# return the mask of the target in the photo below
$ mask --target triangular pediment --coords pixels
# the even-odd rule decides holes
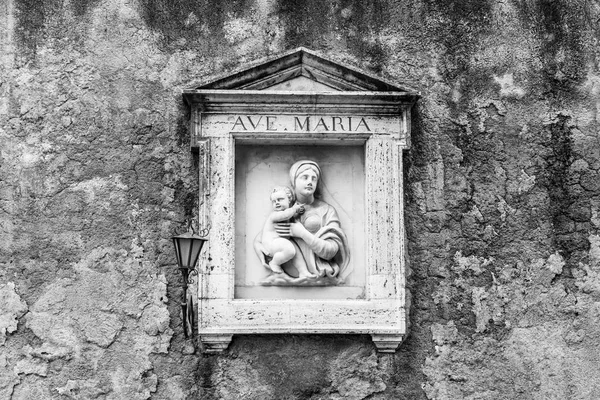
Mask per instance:
[[[372,75],[358,69],[329,60],[305,48],[298,48],[292,51],[276,57],[262,60],[236,72],[214,78],[194,87],[195,90],[207,89],[220,90],[249,90],[326,92],[349,91],[403,92],[409,94],[417,94],[416,92],[402,85]]]

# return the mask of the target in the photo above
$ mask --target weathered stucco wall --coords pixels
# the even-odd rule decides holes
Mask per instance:
[[[6,0],[0,6],[0,384],[1,399],[464,399],[600,399],[600,70],[600,4],[596,1],[557,0],[351,1],[309,1],[269,0],[222,2],[167,0]],[[239,336],[223,356],[192,354],[182,335],[177,300],[181,294],[169,237],[180,222],[193,215],[197,197],[198,159],[190,152],[181,90],[202,77],[299,46],[307,46],[329,57],[403,82],[423,92],[413,118],[413,145],[406,163],[406,217],[409,247],[412,333],[395,356],[377,356],[368,336]]]

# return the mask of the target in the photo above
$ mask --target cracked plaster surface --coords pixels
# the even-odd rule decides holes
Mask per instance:
[[[575,1],[346,2],[308,1],[300,8],[283,1],[216,3],[197,2],[92,0],[64,3],[11,0],[0,8],[0,177],[0,398],[25,399],[190,399],[281,398],[292,399],[600,399],[598,368],[600,265],[600,183],[598,28],[589,23],[598,19],[598,9]],[[177,300],[180,294],[168,239],[176,226],[195,213],[198,167],[188,149],[186,112],[179,93],[197,80],[297,46],[308,46],[340,61],[402,80],[423,94],[414,112],[411,150],[405,158],[406,217],[412,300],[411,334],[396,355],[387,358],[376,355],[369,338],[326,336],[236,337],[227,354],[206,357],[184,351]]]

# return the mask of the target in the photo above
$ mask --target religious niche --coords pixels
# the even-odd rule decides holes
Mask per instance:
[[[292,298],[336,297],[351,298],[364,297],[365,280],[364,261],[364,148],[360,146],[262,146],[240,145],[236,152],[236,298],[246,298],[286,296]],[[312,287],[317,286],[339,286],[326,290],[291,289],[286,291],[264,288],[264,286]]]
[[[192,113],[190,122],[192,148],[198,151],[200,164],[199,223],[212,226],[199,274],[198,331],[205,352],[223,352],[234,334],[267,333],[369,333],[380,352],[393,352],[406,335],[406,290],[404,282],[404,247],[402,151],[410,146],[410,109],[418,95],[401,86],[326,59],[306,49],[301,48],[232,74],[211,80],[183,93]]]

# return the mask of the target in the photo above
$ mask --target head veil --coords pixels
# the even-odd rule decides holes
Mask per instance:
[[[300,160],[293,164],[289,172],[289,176],[292,187],[295,189],[295,181],[298,176],[303,172],[310,169],[316,173],[318,182],[316,188],[315,193],[315,197],[320,197],[320,187],[321,169],[317,163],[313,161],[309,160]]]

